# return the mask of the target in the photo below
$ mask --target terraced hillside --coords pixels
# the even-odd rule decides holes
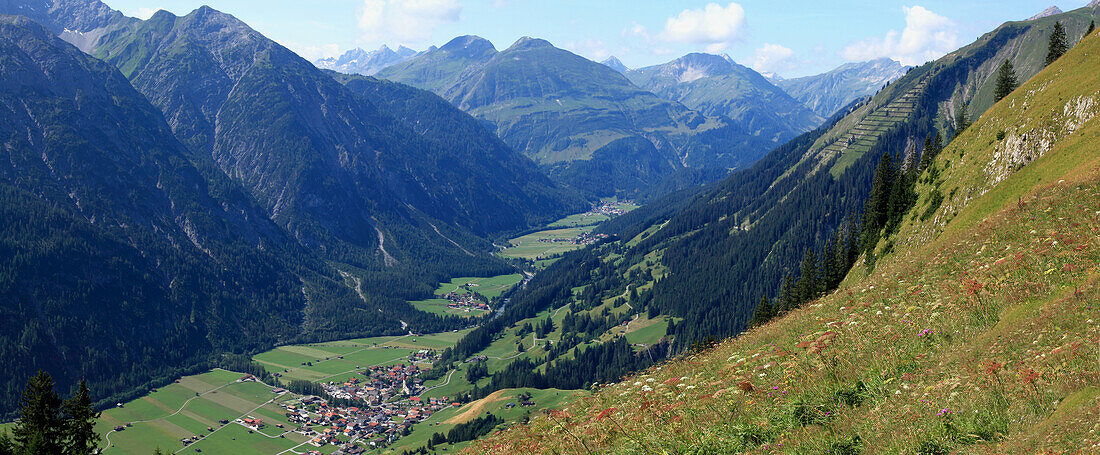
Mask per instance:
[[[821,150],[820,157],[826,159],[848,153],[862,154],[870,150],[881,137],[906,119],[914,112],[917,99],[927,85],[926,80],[921,80],[917,85],[907,91],[899,97],[888,100],[887,104],[877,107],[871,107],[870,113],[860,119],[854,126],[833,142]]]
[[[601,388],[594,396],[512,428],[470,448],[469,453],[646,453],[1090,453],[1100,452],[1100,369],[1094,348],[1100,341],[1100,268],[1100,122],[1100,73],[1095,56],[1100,50],[1100,35],[1093,35],[995,106],[945,148],[919,177],[917,202],[905,219],[895,240],[883,241],[876,250],[882,255],[873,270],[858,264],[835,292],[731,340]]]

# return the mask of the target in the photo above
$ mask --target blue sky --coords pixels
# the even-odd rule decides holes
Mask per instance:
[[[966,44],[1005,21],[1025,19],[1052,5],[1051,0],[931,0],[898,2],[877,0],[782,1],[586,0],[105,0],[109,5],[131,16],[146,18],[159,8],[183,15],[204,4],[237,16],[259,31],[310,59],[336,55],[354,47],[373,49],[383,45],[405,45],[418,50],[443,44],[458,35],[475,34],[489,39],[501,50],[523,36],[539,37],[596,61],[615,55],[630,68],[666,62],[689,52],[727,53],[739,62],[760,71],[794,77],[820,73],[846,62],[888,57],[909,64],[920,64]],[[1054,4],[1067,11],[1087,5],[1088,0],[1062,0]]]

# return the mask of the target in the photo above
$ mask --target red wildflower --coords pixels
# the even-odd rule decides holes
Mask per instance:
[[[599,413],[596,418],[597,421],[603,420],[613,414],[617,409],[612,407],[613,408],[608,408]]]

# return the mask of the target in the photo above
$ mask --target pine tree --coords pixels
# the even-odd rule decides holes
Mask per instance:
[[[1090,24],[1084,36],[1087,36],[1091,34],[1095,29],[1095,21],[1090,21]]]
[[[761,299],[754,310],[751,322],[750,323],[751,326],[758,326],[763,324],[770,320],[774,316],[772,304],[767,297],[761,297]]]
[[[59,455],[63,454],[61,442],[64,438],[61,411],[62,399],[54,390],[54,385],[52,379],[48,373],[40,371],[36,376],[30,379],[22,397],[22,406],[20,414],[20,422],[13,428],[14,444],[16,449],[22,453],[41,455]]]
[[[995,102],[998,102],[1006,97],[1017,88],[1018,83],[1012,62],[1006,59],[999,68],[998,73],[997,82],[995,90]]]
[[[100,436],[94,429],[97,420],[100,415],[94,408],[86,382],[82,378],[74,395],[64,403],[65,418],[65,431],[68,438],[65,442],[64,455],[88,455],[94,452],[100,440]]]
[[[1048,47],[1048,54],[1045,62],[1045,66],[1048,66],[1067,52],[1068,48],[1066,33],[1064,26],[1059,21],[1055,23],[1054,28],[1050,37]]]
[[[814,248],[808,248],[805,254],[801,267],[801,275],[797,285],[798,290],[797,295],[798,299],[796,306],[814,299],[820,296],[820,276],[818,270],[819,265]]]
[[[971,125],[967,109],[967,104],[963,101],[957,110],[955,118],[955,133],[954,137],[958,137]]]
[[[865,252],[873,249],[879,238],[879,233],[885,225],[888,214],[891,189],[896,176],[896,169],[894,165],[892,156],[888,153],[884,153],[874,174],[871,192],[865,205],[862,224],[862,245]]]

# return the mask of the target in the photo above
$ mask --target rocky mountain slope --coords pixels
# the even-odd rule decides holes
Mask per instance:
[[[303,246],[323,250],[328,257],[358,267],[388,273],[395,264],[408,264],[404,273],[422,274],[422,267],[410,265],[425,254],[450,258],[436,263],[461,265],[472,260],[484,263],[473,270],[495,267],[487,255],[471,258],[469,252],[489,249],[488,243],[476,237],[519,228],[568,210],[575,203],[563,196],[538,202],[528,199],[523,186],[542,185],[538,193],[546,196],[556,190],[530,163],[473,152],[462,157],[451,155],[449,147],[422,138],[412,128],[346,88],[307,62],[228,15],[206,8],[202,8],[182,18],[163,11],[146,21],[122,20],[87,30],[51,9],[49,18],[60,28],[102,36],[85,50],[118,66],[164,114],[177,136],[194,152],[212,157],[224,173],[241,182],[277,223],[290,231]],[[88,2],[89,15],[98,2]]]
[[[724,453],[728,452],[929,453],[971,452],[978,453],[1088,453],[1100,449],[1100,384],[1094,349],[1100,338],[1094,316],[1100,290],[1095,264],[1100,260],[1100,197],[1100,155],[1097,151],[1100,79],[1093,56],[1100,51],[1100,36],[1094,35],[990,109],[946,147],[917,179],[917,201],[892,241],[884,241],[875,249],[883,255],[871,271],[858,263],[837,291],[736,338],[603,387],[592,397],[514,427],[469,449],[470,453],[508,453],[519,448],[536,453]]]
[[[4,58],[7,115],[10,201],[4,239],[17,262],[9,263],[2,311],[13,316],[0,334],[8,340],[11,375],[33,371],[44,359],[65,358],[50,371],[66,387],[87,369],[96,369],[96,396],[112,396],[207,364],[219,352],[246,352],[279,342],[450,329],[466,323],[417,311],[404,302],[430,295],[439,281],[458,275],[507,273],[514,269],[491,255],[493,236],[539,224],[585,207],[583,200],[555,186],[531,161],[496,140],[480,123],[427,92],[392,83],[360,94],[230,16],[205,7],[181,18],[162,11],[146,21],[126,18],[97,1],[3,2],[0,12],[19,11],[46,23],[49,30],[116,66],[111,67],[56,39],[45,39],[42,27],[12,18]],[[14,394],[23,378],[1,376],[1,389]],[[399,102],[414,100],[434,110],[412,110]]]
[[[667,99],[679,102],[706,115],[721,116],[729,118],[755,136],[779,145],[796,136],[819,126],[823,120],[757,72],[738,64],[726,56],[696,53],[687,55],[668,63],[629,71],[625,74],[636,85]]]
[[[868,96],[872,96],[885,85],[903,76],[910,68],[890,59],[879,59],[865,62],[848,63],[823,74],[779,81],[777,85],[797,100],[821,116],[829,116],[856,100]]]
[[[635,194],[682,170],[704,168],[735,168],[747,165],[766,152],[770,142],[751,135],[727,118],[707,116],[639,89],[614,70],[555,47],[541,39],[523,38],[500,53],[482,37],[458,37],[440,48],[379,72],[378,77],[431,90],[465,111],[494,126],[498,135],[507,143],[545,167],[556,180],[598,195]]]
[[[37,370],[44,369],[66,387],[85,376],[99,397],[109,397],[150,381],[166,380],[207,361],[212,353],[251,348],[294,339],[301,334],[310,299],[325,296],[326,305],[356,306],[353,293],[326,285],[326,273],[336,274],[309,256],[252,201],[242,189],[217,171],[212,160],[193,157],[173,136],[162,116],[114,67],[90,57],[56,37],[40,25],[22,17],[2,16],[0,20],[0,79],[0,137],[4,138],[5,165],[0,166],[0,271],[0,412],[8,412],[17,404],[22,382]]]

